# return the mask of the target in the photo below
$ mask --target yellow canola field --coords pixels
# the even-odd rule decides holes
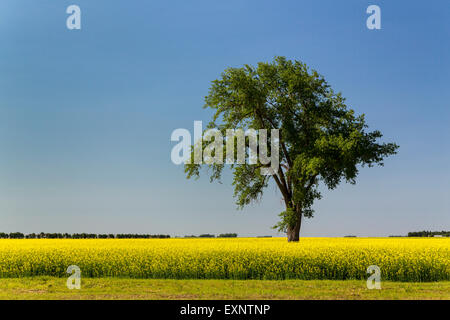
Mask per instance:
[[[176,239],[18,239],[0,239],[0,277],[21,277],[42,275],[67,277],[66,270],[69,265],[75,265],[80,268],[82,277],[169,278],[176,279],[367,279],[367,266],[376,265],[381,269],[381,279],[397,281],[429,281],[450,280],[450,238],[301,238],[300,243],[287,243],[285,238],[186,239]]]

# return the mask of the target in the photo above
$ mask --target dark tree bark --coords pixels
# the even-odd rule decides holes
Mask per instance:
[[[288,242],[298,242],[299,240],[300,231],[301,227],[302,219],[302,214],[300,210],[298,213],[297,220],[296,224],[292,227],[288,227],[287,230],[287,236]]]

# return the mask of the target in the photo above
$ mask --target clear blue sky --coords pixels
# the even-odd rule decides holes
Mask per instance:
[[[324,75],[335,90],[343,93],[350,107],[365,115],[371,128],[382,130],[385,140],[400,144],[399,154],[387,160],[384,168],[362,169],[356,186],[343,184],[335,191],[324,191],[324,198],[315,205],[316,217],[303,224],[303,236],[339,236],[347,234],[381,236],[425,229],[450,229],[450,4],[449,0],[413,1],[312,0],[308,1],[211,1],[1,0],[0,8],[0,231],[44,232],[163,233],[174,235],[233,232],[243,235],[278,235],[270,227],[276,223],[283,206],[277,188],[270,186],[262,202],[240,211],[235,208],[229,174],[222,184],[210,184],[206,175],[197,181],[186,181],[182,168],[170,162],[171,132],[177,128],[192,129],[194,119],[208,121],[210,114],[201,108],[210,84],[226,67],[268,61],[277,55],[301,60]],[[382,30],[367,30],[365,9],[371,4],[380,5],[382,14]],[[82,12],[82,30],[66,29],[66,8],[72,4],[80,5]]]

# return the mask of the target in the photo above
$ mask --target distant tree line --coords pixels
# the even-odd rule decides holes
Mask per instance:
[[[450,237],[450,231],[420,231],[416,232],[410,232],[408,233],[408,237],[432,237],[436,235],[438,235],[446,237]]]
[[[237,233],[223,233],[225,234],[221,234],[217,237],[222,238],[232,238],[237,237]]]
[[[128,239],[137,239],[160,238],[170,238],[170,235],[165,235],[159,234],[155,235],[147,234],[101,234],[79,233],[72,234],[64,233],[38,233],[24,234],[19,232],[7,233],[0,232],[0,238],[7,239],[64,239]]]
[[[217,237],[213,234],[200,234],[199,236],[193,235],[186,235],[185,238],[213,238]],[[218,238],[234,238],[238,236],[238,234],[236,233],[226,233],[222,234],[220,234],[219,233]]]

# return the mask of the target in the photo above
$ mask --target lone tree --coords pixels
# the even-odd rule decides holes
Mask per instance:
[[[291,61],[283,57],[276,57],[272,63],[258,63],[257,68],[247,65],[241,68],[228,68],[222,74],[220,79],[213,81],[204,107],[215,110],[214,116],[207,128],[216,128],[223,133],[228,129],[279,129],[279,169],[271,175],[265,175],[260,172],[264,166],[259,160],[256,164],[232,164],[235,201],[240,208],[259,199],[272,177],[280,191],[285,205],[285,210],[279,214],[281,220],[274,228],[287,233],[287,241],[299,241],[300,229],[303,217],[312,217],[314,212],[312,208],[314,200],[322,198],[318,188],[320,181],[330,189],[334,189],[342,180],[354,184],[359,165],[366,166],[383,165],[383,158],[396,153],[398,146],[393,143],[380,143],[376,141],[383,136],[378,130],[369,132],[363,115],[356,116],[354,111],[346,106],[345,100],[340,93],[335,93],[322,76],[299,61]],[[201,164],[191,161],[184,164],[187,178],[198,177]],[[205,165],[211,169],[211,181],[220,180],[224,164],[211,163]]]

